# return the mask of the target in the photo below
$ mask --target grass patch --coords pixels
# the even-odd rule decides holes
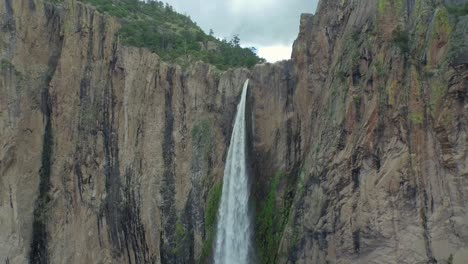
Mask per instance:
[[[205,210],[205,240],[203,245],[201,259],[201,263],[207,260],[212,253],[213,248],[213,244],[215,240],[215,235],[216,225],[218,210],[221,200],[222,192],[222,183],[218,183],[213,185],[208,194],[207,203]]]
[[[379,0],[378,5],[378,12],[380,16],[384,14],[386,8],[386,4],[387,0]]]
[[[172,253],[177,256],[183,254],[184,245],[186,241],[187,237],[186,234],[185,229],[181,222],[178,221],[176,224],[175,229],[175,236],[176,234],[175,243],[175,247],[171,250],[173,251]]]
[[[410,120],[411,120],[413,124],[417,125],[421,125],[423,122],[423,118],[422,114],[418,113],[412,113],[410,116]]]
[[[260,263],[275,263],[280,241],[282,236],[282,233],[286,224],[292,202],[291,199],[284,199],[282,205],[278,205],[276,201],[277,199],[277,194],[280,183],[281,180],[285,178],[285,174],[278,171],[270,183],[269,190],[259,210],[257,210],[256,219],[256,239],[259,259]]]
[[[449,20],[449,14],[447,9],[445,8],[440,8],[436,10],[436,12],[434,26],[434,30],[432,34],[432,37],[431,42],[443,40],[447,40],[448,41],[453,29],[451,24]]]

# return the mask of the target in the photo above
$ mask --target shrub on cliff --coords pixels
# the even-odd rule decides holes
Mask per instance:
[[[240,39],[236,35],[231,41],[221,40],[214,37],[213,34],[207,34],[188,16],[177,13],[172,6],[159,1],[150,0],[146,1],[132,0],[79,0],[96,7],[98,11],[114,16],[120,19],[122,27],[119,33],[120,40],[125,45],[148,48],[160,56],[163,60],[183,64],[187,64],[193,61],[200,60],[215,65],[220,69],[224,70],[234,67],[250,67],[258,63],[265,62],[250,48],[242,48],[239,44]]]
[[[446,6],[449,13],[457,16],[463,16],[468,15],[468,3],[465,4],[455,5]]]

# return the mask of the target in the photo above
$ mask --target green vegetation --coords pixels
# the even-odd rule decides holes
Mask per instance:
[[[383,79],[386,75],[386,73],[383,62],[379,61],[381,60],[376,60],[374,64],[374,70],[376,75],[379,79]]]
[[[215,237],[216,221],[218,209],[221,200],[222,190],[222,183],[215,183],[210,189],[208,194],[206,206],[204,214],[205,226],[205,237],[202,250],[202,254],[199,263],[206,263],[212,253],[213,244]],[[213,145],[213,139],[212,123],[208,118],[197,123],[191,130],[192,140],[194,148],[203,160],[207,162],[210,156]]]
[[[92,131],[95,127],[97,120],[99,119],[97,107],[90,102],[88,101],[84,101],[86,102],[82,102],[84,106],[83,108],[82,106],[79,113],[80,117],[80,129],[82,129],[88,132]]]
[[[258,57],[254,51],[254,48],[242,48],[240,45],[240,38],[236,35],[230,41],[214,38],[212,30],[209,35],[204,33],[200,27],[187,16],[178,13],[169,5],[159,1],[151,0],[145,2],[137,0],[79,0],[85,3],[95,6],[99,11],[110,15],[119,18],[122,25],[121,29],[118,34],[122,43],[126,45],[140,47],[145,47],[156,53],[164,60],[179,63],[183,65],[192,61],[201,60],[214,65],[223,70],[234,67],[250,67],[258,63],[264,62],[264,59]]]
[[[387,87],[383,85],[379,85],[378,88],[378,105],[379,115],[383,115],[385,112],[387,108],[388,104],[388,94],[386,88]]]
[[[410,120],[416,125],[421,125],[423,122],[423,116],[419,113],[412,113],[410,116]]]
[[[219,183],[213,186],[210,190],[208,196],[207,204],[205,212],[205,226],[207,233],[213,233],[216,222],[216,218],[218,210],[220,203],[222,192],[222,185],[223,184]]]
[[[353,94],[352,99],[356,106],[360,106],[361,105],[362,97],[359,95],[354,95]]]
[[[212,137],[211,128],[211,124],[209,120],[203,120],[193,127],[192,131],[192,139],[197,142],[201,145],[209,145],[211,141],[211,135]]]
[[[19,72],[11,62],[12,61],[3,58],[3,59],[0,60],[0,71],[6,71],[13,70],[15,75],[19,78],[21,79],[23,77],[21,73],[22,72]]]
[[[346,77],[347,73],[342,70],[339,70],[336,74],[336,76],[338,79],[339,80],[343,83],[346,81],[347,75]]]
[[[257,235],[259,241],[257,241],[260,248],[259,254],[263,263],[274,263],[274,253],[277,248],[277,244],[279,243],[280,235],[276,231],[275,218],[278,216],[275,211],[276,205],[276,194],[279,183],[280,174],[277,174],[274,178],[270,185],[270,190],[263,205],[262,209],[258,213],[256,217],[258,222]]]
[[[209,192],[208,197],[207,203],[205,211],[205,240],[203,245],[202,254],[201,260],[206,260],[209,256],[213,247],[213,244],[215,237],[216,222],[217,214],[221,199],[222,191],[222,183],[218,183],[213,185]]]
[[[450,254],[450,255],[447,262],[449,264],[453,264],[453,254]]]
[[[278,249],[282,234],[289,212],[291,201],[286,198],[281,206],[277,206],[276,202],[277,198],[277,191],[281,179],[285,178],[284,173],[279,172],[274,177],[270,185],[268,194],[263,202],[260,210],[257,210],[256,219],[256,233],[258,252],[260,263],[275,263],[276,253]]]
[[[451,5],[446,7],[449,13],[456,16],[463,16],[468,15],[468,3],[464,3],[466,4],[455,5]]]
[[[343,53],[344,55],[340,65],[339,69],[336,74],[339,80],[343,80],[359,65],[360,61],[360,46],[362,42],[361,37],[361,32],[357,29],[355,29],[347,34],[345,43],[343,49]]]
[[[1,59],[0,64],[0,70],[10,69],[8,68],[12,67],[12,65],[10,61],[6,59]]]
[[[178,221],[176,224],[175,231],[176,239],[175,243],[175,247],[172,249],[174,255],[180,255],[182,254],[183,246],[185,243],[187,238],[184,226]]]
[[[462,20],[460,19],[456,19],[456,23],[451,33],[449,43],[449,49],[447,53],[447,62],[452,63],[457,63],[460,57],[463,57],[468,48],[468,45],[466,40],[468,35],[468,28],[464,26],[466,19]],[[454,7],[447,7],[448,12],[451,14],[462,14],[454,11]],[[466,4],[464,9],[468,10],[468,4]],[[464,14],[468,16],[468,13]]]
[[[205,158],[209,157],[212,147],[212,139],[213,135],[210,120],[203,120],[193,127],[191,133],[192,133],[192,137],[193,145],[197,147],[201,153],[199,153],[205,157]]]
[[[413,9],[413,13],[415,16],[415,26],[416,26],[413,37],[412,41],[414,49],[412,53],[412,57],[419,61],[423,61],[426,55],[427,41],[427,33],[430,23],[426,23],[433,17],[433,8],[430,1],[416,1]]]
[[[394,30],[393,35],[393,41],[398,48],[399,48],[401,52],[405,55],[409,54],[410,48],[410,46],[409,39],[410,41],[409,34],[407,31],[401,29],[401,27],[398,27]]]
[[[378,12],[381,17],[388,9],[387,10],[387,5],[391,5],[393,11],[395,10],[398,12],[402,12],[404,8],[404,5],[403,0],[396,0],[392,1],[384,0],[379,0],[378,5]]]
[[[451,31],[451,24],[448,17],[449,14],[448,9],[440,8],[441,9],[437,9],[436,13],[435,22],[435,33],[439,34],[444,33]]]
[[[449,20],[449,15],[448,11],[445,7],[441,7],[436,9],[435,13],[434,26],[431,36],[430,43],[430,49],[428,57],[428,66],[432,68],[436,68],[441,66],[441,64],[452,59],[447,56],[453,56],[449,53],[453,52],[452,48],[454,46],[450,41],[452,35],[453,29],[452,21]],[[445,54],[447,57],[443,60],[437,56],[436,51],[441,45],[446,45],[448,42],[449,48],[448,53]]]
[[[301,169],[299,176],[298,182],[297,185],[297,192],[299,196],[303,195],[305,192],[305,182],[306,172],[306,168],[304,165]]]
[[[449,40],[451,34],[453,30],[453,28],[450,21],[449,20],[449,14],[446,8],[438,8],[436,11],[434,26],[434,29],[432,35],[431,42],[436,41],[445,40]]]
[[[436,115],[435,114],[439,112],[443,97],[445,96],[447,88],[447,85],[440,81],[435,81],[431,86],[431,92],[430,105],[431,113],[434,117]]]
[[[404,2],[403,0],[395,0],[394,4],[396,5],[396,8],[398,12],[402,12],[403,11],[405,7]]]
[[[450,63],[456,62],[459,57],[467,50],[468,46],[465,40],[465,36],[468,35],[468,29],[465,29],[461,27],[458,27],[451,36],[451,38],[449,42],[450,44],[446,59]]]
[[[379,15],[382,15],[384,13],[386,6],[386,4],[387,0],[379,0],[378,5],[378,11]]]

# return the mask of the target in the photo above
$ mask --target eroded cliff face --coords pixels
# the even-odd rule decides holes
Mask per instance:
[[[241,86],[247,75],[245,70],[232,71],[221,74],[209,65],[197,64],[184,71],[178,66],[168,65],[146,50],[120,46],[115,36],[119,23],[79,3],[69,2],[59,7],[40,1],[3,1],[0,7],[2,16],[1,53],[2,58],[1,85],[1,223],[1,261],[11,263],[67,263],[189,263],[201,258],[203,243],[207,238],[204,213],[209,189],[221,181],[227,142],[230,134],[231,123]]]
[[[0,5],[0,131],[0,262],[16,263],[209,263],[225,157],[236,106],[243,82],[250,77],[250,152],[258,261],[266,263],[446,263],[463,263],[468,257],[468,221],[466,192],[468,188],[467,150],[468,36],[468,17],[450,14],[441,1],[381,1],[365,0],[343,1],[321,0],[316,15],[302,15],[300,32],[290,61],[222,72],[200,62],[185,69],[165,63],[147,50],[121,46],[116,36],[118,21],[95,12],[92,8],[70,0],[59,6],[36,0],[1,0]],[[445,1],[453,4],[467,1]]]
[[[449,12],[442,1],[329,1],[321,1],[316,16],[302,16],[301,32],[294,46],[293,61],[297,74],[297,85],[293,97],[295,112],[301,121],[302,155],[300,167],[289,176],[298,183],[288,190],[294,193],[276,259],[279,263],[464,263],[468,258],[468,221],[466,192],[468,184],[467,171],[467,140],[468,50],[466,45],[468,16],[458,15]],[[468,1],[445,1],[448,5],[465,3]],[[282,200],[275,203],[281,208]]]

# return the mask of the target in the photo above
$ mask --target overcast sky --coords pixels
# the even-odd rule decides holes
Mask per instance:
[[[298,33],[300,17],[300,13],[314,13],[318,0],[202,0],[163,0],[170,4],[180,13],[184,13],[188,15],[207,33],[213,28],[216,37],[229,39],[235,34],[239,34],[242,46],[253,46],[258,49],[259,55],[271,62],[290,58],[292,44]]]

